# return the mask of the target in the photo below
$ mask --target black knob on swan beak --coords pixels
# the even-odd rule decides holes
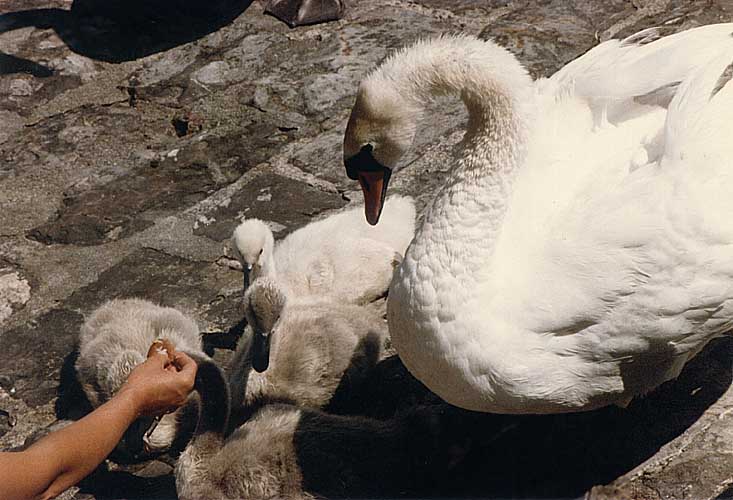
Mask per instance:
[[[374,164],[380,165],[372,155],[373,147],[371,144],[365,144],[357,154],[345,160],[344,163],[347,175],[352,180],[358,180],[358,171],[369,170],[374,169]]]

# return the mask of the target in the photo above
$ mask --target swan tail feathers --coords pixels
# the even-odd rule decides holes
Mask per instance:
[[[665,161],[690,160],[699,155],[709,162],[714,157],[727,161],[733,153],[733,142],[730,138],[730,118],[733,114],[733,42],[730,47],[721,51],[702,68],[688,77],[680,86],[670,104],[665,126]],[[721,162],[711,162],[716,165]]]
[[[651,42],[655,41],[661,38],[661,31],[659,27],[651,27],[638,32],[634,34],[629,36],[621,41],[621,46],[635,46],[644,45]]]

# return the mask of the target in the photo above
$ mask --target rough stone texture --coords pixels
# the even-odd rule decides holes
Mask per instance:
[[[345,20],[291,30],[263,12],[263,4],[246,0],[196,2],[128,0],[1,0],[0,5],[0,411],[0,450],[17,447],[61,418],[76,418],[85,411],[72,371],[77,332],[84,316],[106,299],[135,295],[180,308],[196,316],[215,357],[225,363],[242,324],[238,301],[242,275],[230,267],[225,240],[241,217],[260,217],[272,223],[278,237],[361,196],[343,172],[340,149],[343,130],[359,79],[394,48],[431,34],[459,31],[497,40],[517,54],[535,76],[547,75],[603,39],[626,36],[655,24],[671,31],[733,19],[733,2],[724,0],[615,0],[592,2],[576,0],[352,0]],[[567,497],[650,499],[733,498],[733,394],[731,390],[733,343],[723,339],[711,345],[673,382],[626,409],[610,408],[587,414],[545,417],[486,416],[485,429],[452,482],[435,491],[438,496]],[[393,189],[415,196],[421,207],[430,199],[450,165],[453,146],[460,140],[464,112],[455,101],[440,101],[419,134],[407,168],[393,180]],[[174,496],[169,457],[141,464],[109,464],[62,498],[164,498]],[[395,405],[417,402],[424,391],[393,358],[375,378],[365,408],[379,396]]]
[[[347,203],[337,193],[325,192],[304,182],[269,173],[257,177],[233,194],[226,205],[223,204],[209,214],[209,218],[202,216],[194,227],[194,234],[208,237],[216,241],[222,241],[230,237],[237,224],[246,218],[266,219],[270,224],[277,238],[284,236],[293,229],[298,227],[325,210],[340,208]]]

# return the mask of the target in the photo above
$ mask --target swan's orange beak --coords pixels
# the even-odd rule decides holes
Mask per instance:
[[[374,147],[370,144],[365,144],[358,153],[349,158],[345,159],[344,163],[348,177],[353,180],[358,180],[362,189],[365,201],[365,215],[369,224],[374,225],[378,224],[386,196],[387,189],[392,170],[378,162],[372,153]]]
[[[390,169],[382,167],[381,169],[370,171],[358,171],[358,179],[364,196],[365,204],[365,215],[367,220],[370,225],[377,225],[383,208],[387,189],[391,173]]]

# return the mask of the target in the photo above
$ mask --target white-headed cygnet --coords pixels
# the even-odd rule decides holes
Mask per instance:
[[[283,401],[316,408],[324,408],[331,402],[338,390],[343,395],[360,383],[379,360],[386,335],[385,323],[375,309],[308,298],[302,299],[287,296],[277,283],[265,276],[254,281],[245,294],[245,313],[249,327],[240,341],[230,367],[230,381],[234,408],[251,406],[264,399]]]
[[[384,295],[390,284],[394,269],[414,236],[415,210],[413,199],[394,195],[385,202],[388,208],[379,226],[374,227],[363,221],[363,206],[346,210],[309,224],[295,231],[276,244],[271,229],[259,219],[246,219],[234,230],[231,242],[233,252],[242,265],[244,274],[244,289],[259,276],[266,276],[276,280],[288,293],[301,297],[308,295],[329,296],[343,303],[366,303]]]
[[[217,366],[209,360],[197,360],[198,364],[195,386],[201,401],[198,423],[194,436],[180,456],[175,469],[177,494],[181,500],[216,499],[294,499],[359,497],[376,498],[403,496],[406,492],[417,495],[430,493],[464,457],[476,427],[471,421],[474,417],[461,410],[442,405],[414,408],[391,419],[383,420],[327,414],[315,409],[280,403],[265,404],[257,408],[247,420],[228,435],[230,403],[226,380]]]
[[[165,339],[178,350],[203,356],[198,326],[194,321],[176,309],[160,306],[148,301],[139,299],[119,299],[106,302],[92,313],[82,326],[80,332],[79,355],[75,365],[77,377],[90,403],[95,408],[110,399],[120,388],[134,368],[145,360],[151,344],[158,339]],[[142,418],[130,427],[118,449],[133,455],[139,455],[144,450],[149,453],[166,451],[188,423],[192,430],[194,422],[182,417],[192,409],[184,407],[163,417],[152,432],[147,432],[153,419]]]

